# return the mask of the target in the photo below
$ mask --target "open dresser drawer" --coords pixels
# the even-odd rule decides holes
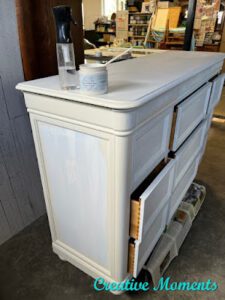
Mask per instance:
[[[176,151],[192,132],[205,117],[206,115],[209,102],[211,87],[212,83],[208,83],[205,85],[175,107],[174,117],[173,121],[173,125],[172,136],[170,144],[170,148],[172,151]]]
[[[169,159],[167,163],[163,162],[157,167],[137,189],[132,195],[131,206],[130,233],[131,240],[129,246],[129,259],[128,272],[137,277],[140,271],[165,228],[168,214],[168,202],[172,192],[174,176],[174,161]]]

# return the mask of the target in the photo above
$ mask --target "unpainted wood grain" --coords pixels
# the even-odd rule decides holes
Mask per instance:
[[[169,145],[169,149],[172,149],[174,141],[175,131],[176,127],[177,115],[177,110],[175,110],[173,114],[172,124],[170,138]]]
[[[135,246],[134,244],[130,242],[129,245],[128,261],[128,272],[129,274],[133,274],[134,270],[134,266],[135,252]]]
[[[138,239],[139,232],[140,218],[140,201],[132,200],[131,199],[131,204],[130,221],[130,237],[135,238],[133,239]]]

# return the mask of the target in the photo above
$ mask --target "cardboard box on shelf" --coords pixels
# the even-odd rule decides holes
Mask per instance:
[[[110,34],[103,34],[103,38],[105,42],[110,42]]]
[[[199,34],[196,35],[196,46],[200,46],[199,47],[203,46],[205,38],[205,31],[200,31]]]
[[[200,4],[197,4],[195,16],[196,19],[197,17],[197,19],[202,17],[204,13],[204,6]]]
[[[167,1],[159,1],[158,4],[158,8],[166,8],[173,7],[174,6],[173,2]]]
[[[209,17],[212,17],[214,12],[214,6],[212,5],[209,5],[205,6],[205,15]]]
[[[199,30],[201,27],[201,18],[196,18],[194,22],[194,30]]]
[[[154,28],[154,30],[164,30],[169,26],[170,29],[177,28],[179,21],[181,11],[181,7],[172,7],[168,8],[158,8],[155,20],[154,20],[152,28]]]
[[[214,11],[219,11],[220,7],[221,0],[215,0],[213,4],[214,8]]]
[[[115,37],[114,35],[107,34],[103,34],[103,36],[104,42],[111,43],[114,41]]]
[[[216,21],[216,19],[212,19],[209,23],[208,32],[213,33],[214,33],[215,29]]]
[[[177,6],[179,7],[173,7],[169,8],[169,29],[177,28],[178,24],[179,24],[179,20],[181,11],[181,7]]]
[[[214,23],[213,18],[209,18],[205,19],[202,19],[201,26],[201,30],[205,31],[206,32],[212,32],[212,28]],[[214,29],[213,30],[214,32]]]

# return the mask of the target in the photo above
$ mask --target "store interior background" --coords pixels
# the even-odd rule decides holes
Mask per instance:
[[[95,31],[96,44],[104,43],[111,46],[118,45],[118,39],[124,39],[124,46],[128,41],[132,46],[141,48],[144,44],[145,48],[170,49],[182,49],[184,42],[185,30],[190,24],[189,19],[193,18],[193,42],[192,49],[203,51],[215,51],[213,52],[223,51],[225,42],[223,33],[224,17],[224,2],[220,0],[201,1],[203,0],[193,1],[182,0],[168,1],[120,0],[97,0],[93,1],[83,0],[84,36],[90,36],[91,31]],[[111,19],[113,13],[115,13],[116,26],[113,26]],[[121,35],[121,18],[124,23],[123,33]],[[151,23],[149,32],[147,33],[149,23]],[[143,43],[147,34],[146,44]],[[95,40],[93,35],[92,41]]]

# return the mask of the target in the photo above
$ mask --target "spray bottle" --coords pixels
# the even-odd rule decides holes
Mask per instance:
[[[76,24],[72,16],[72,11],[70,6],[57,6],[53,8],[53,13],[55,18],[56,32],[56,48],[57,54],[58,68],[60,84],[63,89],[72,89],[76,88],[75,77],[76,79],[76,70],[75,61],[74,48],[71,37],[70,27],[70,23]]]

